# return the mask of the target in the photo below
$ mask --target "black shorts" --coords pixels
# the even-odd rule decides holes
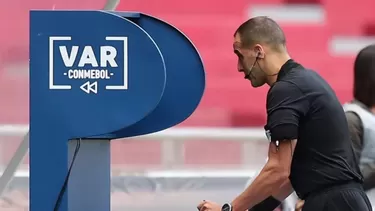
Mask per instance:
[[[367,196],[362,187],[359,183],[348,183],[348,184],[332,187],[319,192],[310,194],[305,200],[305,203],[301,211],[372,211],[372,207],[370,202]]]

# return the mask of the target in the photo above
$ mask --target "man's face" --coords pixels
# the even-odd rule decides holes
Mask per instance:
[[[254,49],[250,48],[244,48],[242,45],[240,37],[237,33],[234,39],[233,49],[238,58],[238,62],[237,66],[238,72],[243,73],[245,79],[250,80],[251,83],[253,87],[259,87],[265,84],[267,78],[265,74],[262,70],[259,65],[259,61],[260,59],[259,57],[257,58],[259,52]]]

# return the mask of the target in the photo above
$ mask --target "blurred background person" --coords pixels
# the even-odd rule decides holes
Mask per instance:
[[[359,166],[364,177],[363,189],[370,195],[375,195],[375,141],[375,44],[366,47],[360,51],[355,60],[354,67],[354,99],[350,102],[343,105],[345,110],[353,146]],[[372,201],[373,206],[375,201]]]

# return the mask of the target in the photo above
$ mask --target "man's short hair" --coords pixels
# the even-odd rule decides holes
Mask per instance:
[[[354,98],[370,108],[371,107],[375,106],[375,45],[369,45],[361,50],[358,54],[355,60],[354,67]]]
[[[285,49],[286,41],[284,33],[280,26],[276,22],[270,18],[265,16],[260,16],[249,19],[245,22],[239,26],[235,33],[236,36],[237,32],[240,36],[243,46],[248,46],[256,44],[267,44],[275,50],[281,50]]]

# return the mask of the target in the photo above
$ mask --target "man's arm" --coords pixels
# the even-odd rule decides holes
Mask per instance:
[[[292,158],[294,147],[294,140],[292,141],[285,140],[280,142],[279,146],[277,147],[275,142],[271,142],[269,146],[268,160],[266,164],[260,173],[257,177],[246,190],[233,201],[232,204],[234,211],[243,211],[254,206],[262,201],[271,195],[275,198],[281,201],[287,197],[292,191],[290,189],[290,185],[288,177],[290,172],[290,166]]]
[[[290,172],[292,158],[296,141],[298,137],[298,130],[300,119],[305,116],[309,109],[309,103],[307,99],[307,95],[303,94],[299,87],[294,84],[284,81],[279,81],[274,84],[267,96],[267,124],[265,129],[270,131],[271,137],[269,149],[269,153],[268,161],[258,176],[248,188],[232,202],[232,204],[234,211],[243,211],[254,206],[271,196],[278,197],[283,200],[284,195],[289,195],[287,190],[280,192],[280,195],[276,196],[275,191],[279,189],[288,179]]]
[[[293,193],[294,190],[291,184],[289,179],[287,179],[280,188],[275,190],[272,195],[275,199],[279,200],[280,202],[285,200],[289,195]]]

